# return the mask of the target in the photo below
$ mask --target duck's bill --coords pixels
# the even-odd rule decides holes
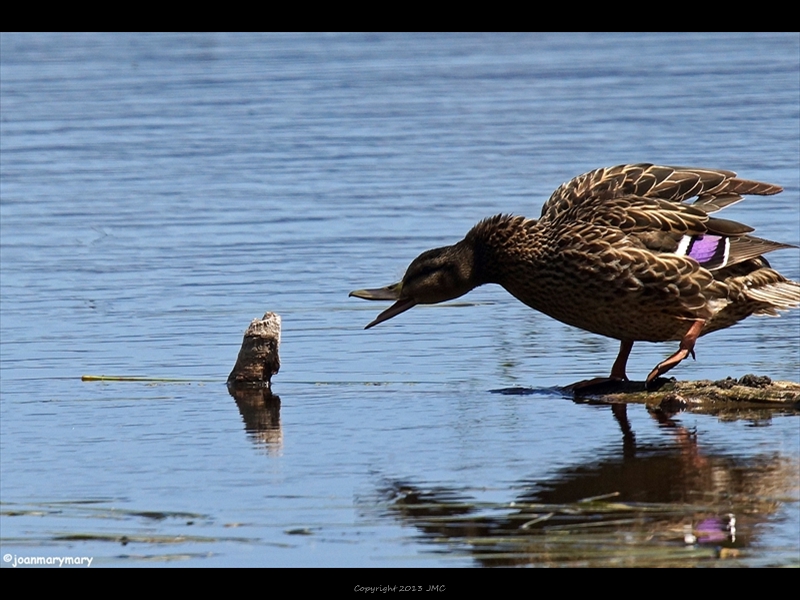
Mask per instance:
[[[382,288],[357,290],[351,292],[348,296],[371,300],[399,300],[400,294],[401,282],[398,282]]]
[[[383,288],[373,289],[357,290],[350,293],[349,296],[370,300],[396,300],[395,304],[390,307],[378,315],[375,320],[369,323],[364,329],[368,329],[397,315],[402,313],[416,305],[416,301],[410,298],[399,299],[400,293],[400,283],[396,283]]]
[[[406,298],[398,301],[390,307],[378,315],[375,320],[369,323],[364,329],[368,329],[401,313],[411,308],[416,305],[416,301],[410,298]]]

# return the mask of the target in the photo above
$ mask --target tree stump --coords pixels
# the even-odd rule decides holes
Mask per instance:
[[[268,311],[261,319],[254,319],[250,324],[244,334],[244,338],[236,362],[227,380],[228,386],[243,385],[269,387],[271,383],[271,377],[279,371],[280,365],[279,353],[281,320],[279,315]]]

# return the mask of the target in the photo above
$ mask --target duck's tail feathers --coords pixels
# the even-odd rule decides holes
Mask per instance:
[[[764,303],[766,306],[753,313],[772,316],[779,316],[777,311],[800,307],[800,284],[793,281],[784,279],[783,281],[778,281],[759,286],[748,287],[745,292],[748,297],[753,300]]]

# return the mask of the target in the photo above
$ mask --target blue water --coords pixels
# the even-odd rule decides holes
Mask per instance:
[[[567,327],[525,307],[494,285],[479,289],[452,304],[416,308],[367,332],[362,329],[385,305],[347,298],[349,290],[391,284],[422,250],[455,242],[481,218],[502,212],[538,216],[542,203],[559,183],[592,168],[631,161],[723,168],[786,188],[779,196],[750,198],[723,216],[753,225],[762,237],[800,245],[800,37],[796,34],[277,35],[3,34],[0,38],[0,551],[13,557],[91,556],[98,565],[287,566],[487,566],[473,535],[446,534],[402,510],[398,496],[422,489],[432,504],[450,505],[449,497],[504,513],[494,526],[511,518],[503,503],[541,501],[550,488],[562,504],[622,490],[624,500],[702,506],[687,521],[656,521],[660,546],[685,551],[683,528],[734,511],[740,524],[735,558],[704,558],[700,564],[797,565],[800,551],[800,430],[796,416],[775,414],[736,420],[684,413],[661,425],[640,405],[627,408],[639,452],[632,455],[609,408],[575,403],[548,388],[609,372],[618,343]],[[683,379],[717,379],[751,372],[797,381],[800,376],[800,310],[777,319],[757,318],[699,340],[696,361],[686,361],[670,374]],[[282,368],[273,383],[281,407],[254,426],[224,387],[248,322],[270,309],[283,317]],[[613,564],[630,546],[621,542],[582,562],[523,553],[509,564]],[[675,345],[636,344],[627,373],[641,380]],[[184,383],[85,383],[84,374],[178,378]],[[769,256],[772,265],[791,279],[800,280],[800,253],[788,249]],[[504,396],[490,390],[520,386],[532,393]],[[654,536],[636,541],[646,551]]]

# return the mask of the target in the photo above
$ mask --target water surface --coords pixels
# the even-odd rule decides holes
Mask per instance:
[[[383,307],[347,298],[349,290],[389,284],[421,250],[455,242],[481,218],[502,212],[535,216],[556,185],[589,169],[631,161],[724,168],[785,187],[784,194],[739,203],[724,216],[753,225],[762,237],[800,244],[800,39],[796,34],[678,35],[1,35],[0,40],[0,374],[1,548],[4,556],[94,556],[93,565],[281,566],[712,565],[797,565],[800,548],[800,438],[796,416],[764,413],[733,421],[706,415],[653,416],[641,405],[627,409],[636,443],[626,442],[609,407],[575,403],[552,388],[609,371],[618,343],[567,327],[525,307],[496,286],[486,286],[451,304],[418,308],[366,332],[362,329]],[[679,377],[718,379],[753,372],[796,381],[800,375],[800,310],[777,319],[755,318],[699,341],[696,358],[673,371]],[[273,381],[279,401],[236,404],[224,385],[248,322],[269,309],[283,316],[282,369]],[[636,344],[628,373],[639,379],[676,348],[662,344]],[[177,378],[183,383],[82,383],[84,373]],[[791,279],[800,279],[798,251],[772,253],[771,264]],[[491,392],[516,386],[528,393],[511,395]]]

